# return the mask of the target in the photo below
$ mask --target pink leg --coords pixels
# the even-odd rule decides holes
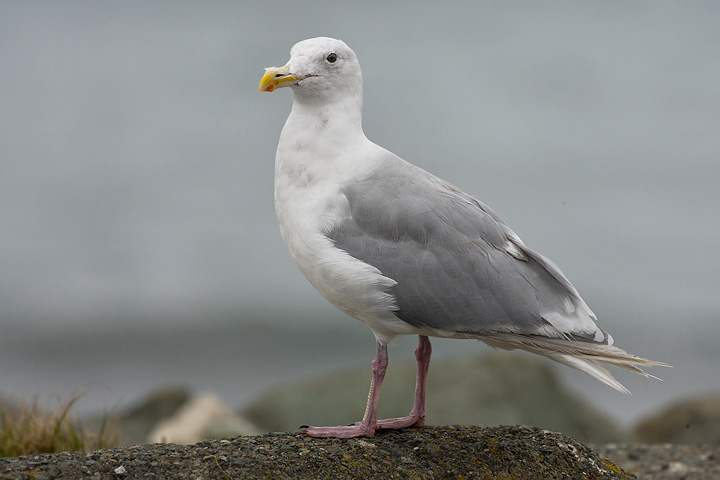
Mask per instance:
[[[388,359],[387,346],[378,343],[376,356],[372,362],[373,377],[371,383],[366,409],[363,420],[352,425],[347,426],[325,427],[307,427],[306,432],[307,436],[316,437],[351,438],[360,436],[373,437],[376,428],[377,420],[377,407],[381,387],[386,371],[388,363]]]
[[[417,370],[416,387],[413,407],[409,416],[377,421],[377,429],[397,429],[406,428],[412,426],[421,426],[425,424],[425,397],[426,383],[432,349],[429,340],[427,336],[420,335],[418,346],[415,353],[417,364]]]

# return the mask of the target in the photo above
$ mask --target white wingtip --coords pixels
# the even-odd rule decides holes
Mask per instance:
[[[631,355],[619,348],[609,345],[599,344],[562,339],[508,334],[497,334],[490,337],[484,336],[476,337],[492,347],[507,349],[520,349],[544,356],[563,364],[585,372],[618,391],[627,394],[632,393],[613,377],[611,373],[600,364],[600,362],[630,371],[651,378],[660,379],[643,371],[640,366],[654,366],[671,367],[665,363],[649,360]]]
[[[591,360],[565,355],[546,354],[545,356],[555,361],[587,373],[593,377],[618,391],[625,394],[632,394],[627,388],[614,378],[614,377],[609,371],[599,364]]]

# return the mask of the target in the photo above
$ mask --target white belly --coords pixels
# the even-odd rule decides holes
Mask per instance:
[[[310,180],[296,171],[290,175],[277,168],[275,182],[275,203],[278,222],[282,236],[292,257],[309,282],[329,301],[342,311],[366,324],[380,341],[385,343],[398,335],[419,333],[417,329],[397,318],[393,312],[397,309],[393,296],[387,293],[396,281],[382,275],[378,269],[351,256],[337,247],[324,234],[332,229],[335,219],[341,218],[348,209],[347,200],[340,192],[336,181],[324,181],[305,171]]]

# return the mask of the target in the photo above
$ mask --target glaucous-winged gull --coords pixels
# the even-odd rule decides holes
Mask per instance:
[[[614,339],[596,324],[595,316],[569,281],[550,260],[527,247],[502,218],[484,204],[450,184],[409,163],[367,139],[362,128],[363,80],[356,54],[340,40],[322,37],[296,43],[286,66],[268,68],[260,83],[260,92],[290,86],[295,101],[280,136],[275,165],[275,204],[279,227],[290,254],[310,283],[337,308],[366,324],[377,338],[377,352],[372,364],[373,375],[364,419],[350,426],[309,427],[306,431],[309,436],[346,438],[373,435],[376,429],[394,429],[425,424],[425,387],[431,352],[428,336],[480,340],[496,348],[527,350],[586,372],[621,392],[629,392],[602,366],[601,362],[648,376],[640,367],[663,364],[634,356],[612,345]],[[413,408],[407,417],[377,420],[376,415],[380,389],[388,363],[387,344],[398,335],[418,334],[416,391]]]

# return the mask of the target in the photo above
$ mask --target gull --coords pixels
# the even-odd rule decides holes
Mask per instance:
[[[431,353],[430,337],[479,340],[495,348],[526,350],[585,372],[623,393],[630,393],[602,366],[601,362],[650,377],[639,367],[665,364],[633,356],[613,345],[613,338],[596,324],[596,317],[555,263],[528,247],[498,214],[477,199],[370,141],[362,130],[363,78],[356,54],[343,41],[322,36],[294,44],[287,65],[267,68],[258,88],[262,93],[289,86],[293,93],[293,107],[280,135],[275,162],[275,206],[278,225],[291,256],[308,281],[334,306],[370,327],[377,344],[366,410],[362,420],[348,426],[306,427],[308,436],[347,438],[374,435],[375,431],[425,425],[425,392]],[[416,388],[412,410],[407,417],[377,420],[379,392],[388,366],[388,344],[401,335],[418,335]]]

